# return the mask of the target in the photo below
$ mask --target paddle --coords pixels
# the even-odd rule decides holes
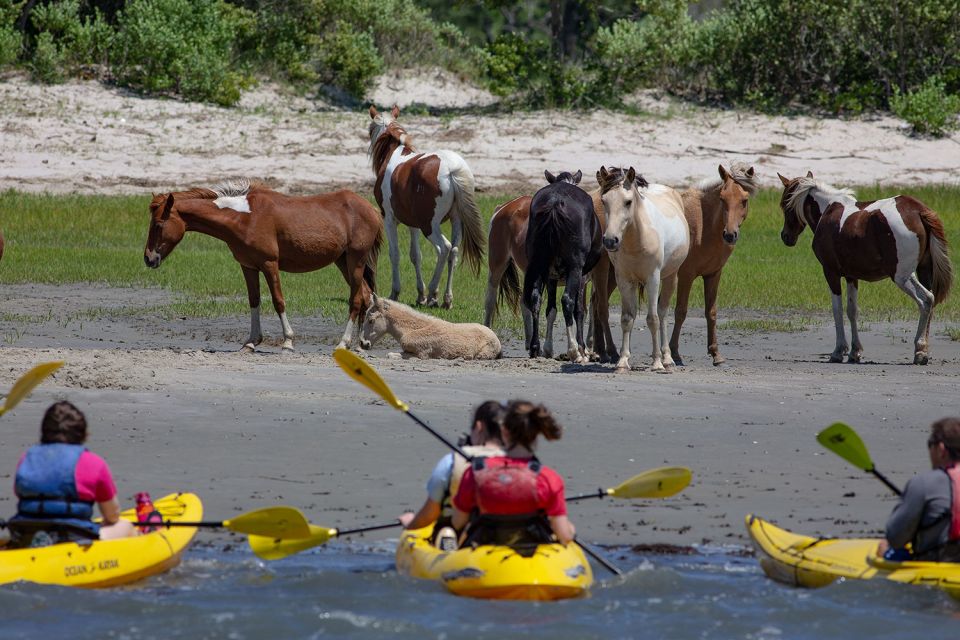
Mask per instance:
[[[467,460],[472,460],[472,456],[465,453],[456,445],[447,439],[411,412],[408,405],[397,398],[389,387],[369,364],[357,355],[345,348],[341,348],[334,351],[333,356],[338,365],[352,378],[370,389],[379,396],[390,406],[404,413],[451,449]]]
[[[0,406],[0,416],[12,409],[36,387],[41,382],[53,372],[63,365],[65,361],[53,361],[39,364],[30,369],[17,380],[6,397],[3,406]]]
[[[351,529],[339,529],[309,524],[310,533],[308,537],[296,539],[283,539],[276,537],[257,535],[249,535],[248,542],[252,551],[259,557],[265,560],[278,560],[316,546],[320,546],[335,537],[372,531],[393,528],[402,526],[398,520],[387,524],[375,525]]]
[[[188,522],[166,520],[158,522],[135,523],[139,526],[160,527],[181,527],[224,528],[238,533],[276,538],[285,538],[304,539],[311,535],[311,526],[301,511],[293,507],[285,506],[261,508],[224,521],[210,521]]]
[[[595,492],[583,494],[566,498],[567,502],[596,498],[612,497],[629,499],[636,498],[662,498],[674,495],[688,486],[692,478],[690,469],[683,467],[660,467],[643,472],[625,481],[616,487],[605,489],[599,489]]]
[[[856,432],[847,424],[840,422],[836,422],[820,432],[817,436],[817,441],[823,446],[862,470],[871,473],[880,480],[898,496],[902,495],[901,490],[876,469],[864,444]]]

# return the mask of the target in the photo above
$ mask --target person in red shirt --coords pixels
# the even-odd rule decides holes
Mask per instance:
[[[546,440],[559,440],[562,434],[562,427],[544,405],[521,400],[509,402],[501,432],[506,455],[474,459],[464,475],[454,501],[453,526],[459,530],[470,522],[465,544],[516,544],[548,542],[552,534],[564,545],[575,538],[575,528],[567,516],[563,479],[554,470],[541,464],[534,454],[537,438],[542,435]]]
[[[12,533],[17,534],[19,520],[21,530],[29,539],[22,542],[35,545],[36,531],[53,532],[62,540],[61,532],[87,532],[87,538],[111,539],[137,535],[138,531],[132,523],[120,518],[121,511],[112,474],[106,462],[84,446],[87,436],[87,424],[84,414],[69,401],[60,401],[49,407],[42,420],[40,443],[27,450],[19,461],[15,478],[15,492],[18,499],[18,513],[9,523]],[[94,503],[102,514],[102,523],[92,522]]]

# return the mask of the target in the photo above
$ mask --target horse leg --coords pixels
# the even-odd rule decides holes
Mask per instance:
[[[848,356],[848,363],[857,363],[861,362],[862,350],[862,345],[860,341],[858,330],[858,282],[856,279],[846,278],[847,308],[847,315],[851,325],[851,349]]]
[[[506,256],[501,256],[498,251],[495,256],[494,250],[490,250],[488,254],[488,280],[485,301],[484,321],[483,324],[489,328],[492,327],[493,316],[497,306],[498,287],[506,270],[509,258],[503,259]]]
[[[918,304],[920,315],[917,331],[914,342],[915,349],[914,364],[925,365],[929,363],[928,344],[928,338],[929,326],[932,314],[934,299],[934,294],[921,284],[915,273],[911,273],[905,281],[896,283],[902,290]]]
[[[619,359],[617,365],[617,371],[627,371],[631,368],[629,364],[630,352],[630,341],[638,306],[638,293],[636,283],[623,281],[618,277],[618,284],[621,290],[621,319],[622,339]]]
[[[651,335],[653,351],[652,354],[653,361],[651,367],[651,371],[662,371],[665,369],[662,356],[660,322],[660,317],[658,313],[659,296],[661,284],[660,270],[658,268],[648,279],[646,283],[647,293],[647,310],[646,323]]]
[[[717,298],[721,272],[717,271],[716,273],[703,277],[704,285],[705,309],[705,315],[707,327],[708,352],[712,358],[714,366],[718,366],[724,363],[725,359],[720,354],[719,350],[716,330],[717,318]]]
[[[385,210],[384,225],[389,247],[389,253],[392,271],[392,286],[390,296],[390,300],[398,300],[401,288],[400,282],[399,263],[399,244],[397,224],[397,220],[393,215],[391,210]]]
[[[670,340],[669,344],[675,363],[680,366],[684,366],[684,362],[679,350],[679,339],[682,327],[687,315],[689,296],[694,278],[685,273],[679,277],[675,307],[675,325]],[[710,326],[708,318],[708,342],[709,344]],[[706,292],[706,280],[704,280],[705,284],[704,287]]]
[[[614,271],[609,262],[608,257],[603,256],[600,262],[607,262],[606,270],[607,274],[605,286],[599,278],[594,278],[594,286],[598,293],[597,318],[605,347],[605,358],[601,355],[601,360],[607,362],[616,362],[620,357],[615,346],[609,321],[609,298],[617,287],[617,282]]]
[[[847,344],[843,322],[843,307],[841,293],[841,282],[840,277],[830,274],[825,271],[825,275],[832,294],[832,310],[835,323],[836,339],[835,349],[830,356],[829,362],[834,363],[842,362],[844,356],[848,353],[849,349]]]
[[[546,315],[545,339],[543,347],[543,353],[545,357],[550,358],[554,357],[553,334],[557,311],[556,300],[557,280],[550,279],[547,285],[547,293],[548,297],[547,304]]]
[[[417,292],[418,292],[416,303],[418,305],[423,305],[427,303],[427,297],[425,294],[425,286],[422,275],[422,259],[420,245],[419,241],[421,233],[419,229],[410,227],[410,238],[409,253],[410,259],[414,266],[416,281]]]
[[[439,224],[435,224],[428,238],[433,245],[437,255],[437,263],[428,286],[428,292],[426,304],[429,306],[439,306],[439,284],[445,267],[452,249],[450,242],[440,231]]]
[[[263,264],[263,271],[272,299],[275,310],[278,314],[281,322],[284,339],[282,346],[283,351],[294,351],[293,340],[294,334],[285,314],[285,304],[280,284],[279,271],[277,263],[273,262],[268,262]]]
[[[263,337],[260,322],[260,273],[257,269],[245,266],[241,266],[246,284],[251,317],[251,325],[250,334],[242,349],[253,352],[256,346],[262,342]]]
[[[542,270],[532,263],[528,268],[524,280],[523,305],[530,317],[531,328],[528,343],[527,341],[530,358],[538,358],[541,354],[541,347],[539,339],[539,313],[544,285],[543,279],[538,273]]]
[[[459,217],[453,217],[451,223],[452,231],[447,261],[448,269],[448,274],[443,306],[445,308],[452,308],[453,294],[453,274],[458,261],[459,251],[459,245],[461,241],[462,229],[462,223]]]
[[[345,253],[335,263],[342,274],[350,289],[349,300],[349,313],[344,333],[336,348],[349,348],[353,341],[354,329],[359,330],[359,322],[364,305],[364,283],[363,276],[365,264],[364,255],[354,256]]]
[[[669,305],[674,292],[676,290],[678,277],[676,273],[663,279],[658,299],[658,311],[660,343],[664,367],[673,367],[675,363],[672,357],[667,337],[667,322]]]
[[[583,283],[582,268],[574,266],[570,271],[566,280],[564,293],[561,299],[561,304],[567,331],[568,347],[567,353],[571,363],[584,363],[589,361],[586,355],[586,350],[584,342],[583,311],[581,304],[582,289]]]

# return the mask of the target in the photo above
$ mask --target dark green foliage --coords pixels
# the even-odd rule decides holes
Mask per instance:
[[[22,35],[16,28],[16,21],[21,11],[25,0],[16,1],[10,0],[0,0],[0,67],[14,63],[20,57],[22,46]]]
[[[321,79],[329,84],[338,86],[354,96],[363,96],[370,88],[374,79],[382,70],[383,63],[370,32],[358,31],[348,22],[338,21],[334,26],[321,40],[318,48]]]
[[[960,110],[960,96],[947,94],[943,80],[938,76],[931,76],[918,88],[905,94],[896,89],[891,100],[891,107],[894,113],[908,122],[918,134],[928,134],[939,137],[945,135],[949,130],[957,128],[957,115]]]
[[[35,6],[30,14],[30,20],[37,33],[37,38],[31,66],[36,78],[46,81],[59,81],[67,74],[84,65],[102,64],[106,63],[113,36],[113,30],[97,10],[82,16],[82,4],[80,0],[58,0],[50,3]]]

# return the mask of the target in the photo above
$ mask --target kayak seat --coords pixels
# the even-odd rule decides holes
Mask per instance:
[[[470,524],[462,547],[471,546],[496,545],[509,547],[523,557],[532,557],[539,545],[555,542],[549,522],[543,514],[496,515],[484,514],[476,517]]]
[[[68,542],[74,542],[80,544],[90,544],[95,540],[99,540],[99,533],[94,528],[66,522],[42,519],[15,518],[7,521],[4,525],[10,532],[10,540],[5,547],[9,549],[43,547]]]

